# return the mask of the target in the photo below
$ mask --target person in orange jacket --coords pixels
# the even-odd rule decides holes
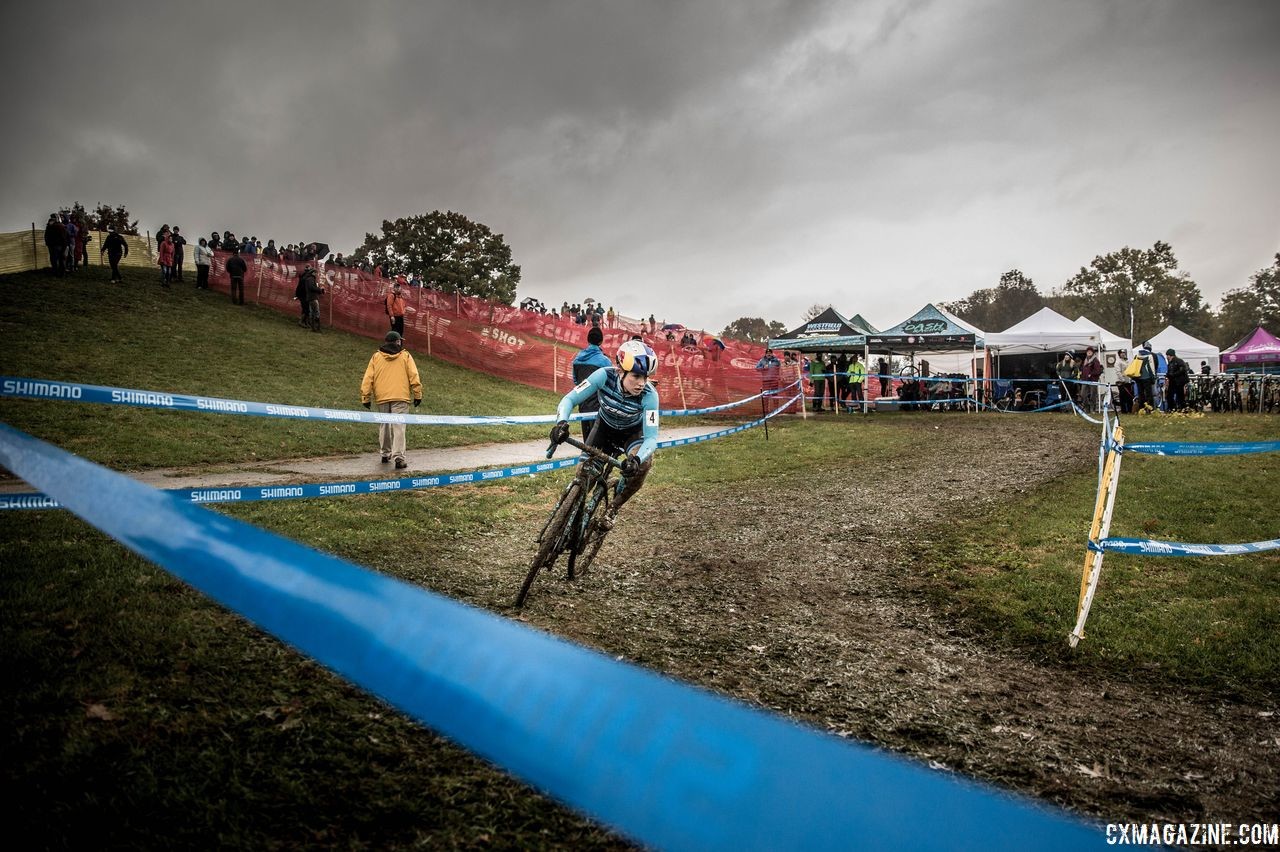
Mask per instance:
[[[404,320],[406,304],[402,294],[404,275],[397,275],[392,288],[385,297],[385,310],[389,319],[390,329],[402,337],[404,333]]]
[[[419,373],[412,355],[404,349],[402,335],[390,330],[385,336],[383,345],[371,357],[363,377],[361,388],[361,404],[369,410],[375,402],[380,412],[403,414],[408,412],[410,400],[415,407],[422,403],[423,388]],[[406,456],[405,424],[401,422],[379,424],[381,463],[388,463],[394,456],[396,469],[407,468]]]

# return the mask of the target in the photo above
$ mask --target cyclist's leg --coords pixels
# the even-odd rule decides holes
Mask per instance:
[[[617,487],[615,499],[610,511],[610,515],[616,515],[622,506],[641,488],[646,477],[652,467],[653,457],[651,457],[640,464],[640,468],[636,475],[630,477],[620,476]],[[627,453],[631,455],[638,451],[642,441],[637,439],[631,442],[627,447]]]

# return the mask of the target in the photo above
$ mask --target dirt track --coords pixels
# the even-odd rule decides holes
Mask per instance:
[[[917,456],[891,474],[913,483],[906,496],[886,501],[881,468],[840,468],[815,481],[772,492],[746,491],[726,502],[660,506],[637,497],[586,579],[578,583],[542,578],[521,618],[577,641],[830,729],[1069,806],[1107,821],[1275,821],[1280,814],[1280,721],[1273,708],[1126,679],[1102,679],[1015,653],[998,651],[962,634],[927,602],[904,558],[906,538],[987,500],[1029,489],[1071,467],[1091,465],[1097,438],[1089,432],[1067,429],[1047,440],[1044,419],[1010,421],[998,445],[982,418],[952,418],[942,433],[928,416],[901,426],[924,431]],[[449,555],[455,592],[510,615],[511,572],[525,564],[539,514],[479,547],[464,541]],[[815,506],[831,507],[835,514],[852,505],[868,507],[868,514],[845,523],[813,524]]]

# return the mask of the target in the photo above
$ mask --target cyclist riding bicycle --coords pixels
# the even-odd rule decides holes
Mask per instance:
[[[615,358],[616,367],[600,367],[561,399],[557,411],[558,421],[551,430],[550,441],[558,445],[570,436],[568,420],[574,406],[595,395],[599,405],[596,421],[584,443],[614,455],[626,452],[615,498],[602,522],[605,529],[610,529],[618,511],[641,487],[652,465],[652,455],[656,449],[659,429],[659,395],[649,380],[657,370],[658,359],[653,349],[641,341],[629,340],[618,349]]]

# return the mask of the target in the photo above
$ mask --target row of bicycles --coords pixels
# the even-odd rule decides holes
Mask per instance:
[[[1216,375],[1199,375],[1192,377],[1187,389],[1188,407],[1196,411],[1255,413],[1280,413],[1280,375],[1260,374],[1220,374]]]

